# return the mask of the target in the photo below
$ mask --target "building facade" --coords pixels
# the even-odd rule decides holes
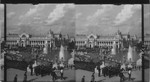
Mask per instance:
[[[50,30],[49,29],[48,33],[41,35],[31,35],[26,33],[18,34],[8,34],[7,36],[7,40],[6,44],[11,46],[16,45],[22,46],[23,47],[27,47],[25,46],[29,45],[33,47],[37,45],[39,45],[41,47],[47,46],[52,47],[56,47],[57,45],[56,41],[65,41],[63,40],[71,41],[75,41],[76,48],[77,47],[90,47],[88,48],[100,47],[100,48],[104,46],[106,46],[110,48],[112,48],[115,41],[116,45],[116,48],[123,48],[128,45],[129,45],[129,42],[134,41],[138,41],[139,39],[136,35],[132,36],[128,33],[129,34],[122,34],[119,30],[115,33],[111,35],[100,35],[92,34],[92,33],[88,35],[86,34],[76,34],[75,37],[69,37],[69,35],[63,35],[60,33],[57,34]]]
[[[77,34],[75,37],[76,41],[76,45],[77,47],[81,47],[85,46],[83,47],[88,47],[92,48],[96,46],[99,47],[107,46],[107,47],[111,48],[113,47],[113,43],[116,42],[116,47],[119,48],[124,48],[128,42],[128,45],[130,41],[135,40],[135,41],[139,39],[137,37],[136,35],[132,36],[128,34],[130,33],[126,34],[122,34],[119,30],[114,34],[110,35],[97,35],[90,33],[92,34],[87,35],[81,34]]]
[[[144,45],[146,45],[149,49],[150,47],[150,34],[145,34],[144,39]]]
[[[41,35],[31,35],[26,33],[18,34],[8,34],[7,36],[7,40],[6,44],[10,46],[14,46],[16,45],[20,46],[25,47],[29,45],[32,47],[36,46],[37,45],[41,47],[47,46],[52,47],[56,47],[56,45],[57,43],[55,42],[60,41],[69,40],[69,35],[63,35],[60,33],[57,34],[55,33],[51,30],[49,30],[48,33]]]

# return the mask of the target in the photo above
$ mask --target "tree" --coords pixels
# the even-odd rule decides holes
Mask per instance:
[[[137,50],[138,51],[143,50],[141,49],[145,46],[143,46],[143,42],[142,41],[136,44]]]
[[[71,52],[74,48],[75,50],[75,43],[76,42],[73,41],[69,42],[68,46],[68,50],[71,50]]]

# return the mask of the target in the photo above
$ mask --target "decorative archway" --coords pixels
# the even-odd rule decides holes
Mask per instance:
[[[88,40],[87,43],[88,47],[93,48],[96,44],[96,42],[97,36],[93,34],[89,34],[91,35],[87,36]]]
[[[19,44],[23,47],[27,47],[25,46],[28,45],[29,41],[28,43],[29,35],[25,33],[23,33],[19,36],[20,38]]]

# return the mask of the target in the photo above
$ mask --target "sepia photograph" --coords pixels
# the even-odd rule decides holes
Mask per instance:
[[[150,62],[149,64],[150,60],[150,4],[145,4],[144,7],[144,54],[145,52],[144,57],[144,67],[145,73],[144,71],[145,75],[143,76],[145,76],[144,80],[146,81],[144,82],[149,82],[150,80]]]
[[[29,4],[7,4],[7,41],[5,47],[7,52],[6,55],[6,60],[5,58],[7,69],[7,81],[12,82],[66,82],[75,82],[74,58],[74,47],[75,37],[74,39],[75,33],[75,5],[73,4],[39,4],[35,5]]]
[[[4,41],[3,36],[4,38],[4,5],[2,4],[0,4],[0,82],[1,81],[5,80],[4,79],[4,50],[1,48],[4,46],[1,45]]]
[[[75,61],[76,82],[142,82],[142,61],[141,54],[144,52],[140,49],[142,48],[141,33],[141,5],[114,5],[106,4],[104,5],[76,5],[76,30],[75,41],[76,39],[75,48]]]

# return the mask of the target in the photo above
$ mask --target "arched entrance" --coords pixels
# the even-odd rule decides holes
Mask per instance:
[[[87,40],[88,47],[93,48],[96,44],[96,40],[97,36],[93,34],[90,34],[88,37],[88,42]]]
[[[25,33],[24,33],[20,35],[20,41],[19,42],[20,46],[25,47],[27,47],[25,46],[29,44],[28,38],[29,40],[29,35]]]

